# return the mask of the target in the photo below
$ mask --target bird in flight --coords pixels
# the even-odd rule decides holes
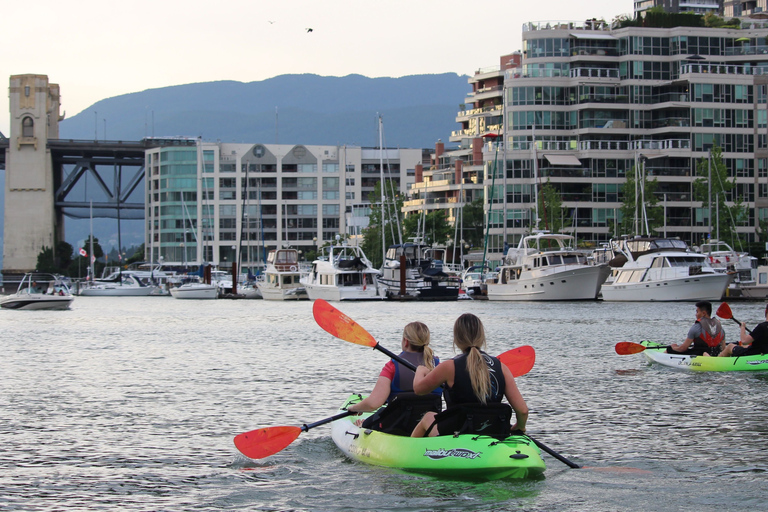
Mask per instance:
[[[307,33],[313,32],[313,29],[311,28],[306,28]]]

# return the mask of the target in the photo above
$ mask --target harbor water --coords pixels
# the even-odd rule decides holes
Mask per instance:
[[[452,357],[451,331],[454,318],[466,311],[479,315],[486,326],[489,352],[496,354],[527,343],[537,350],[534,370],[516,380],[531,410],[527,433],[585,468],[573,470],[547,454],[545,478],[534,480],[504,480],[480,483],[424,477],[349,461],[334,447],[327,424],[308,431],[280,453],[254,462],[236,452],[233,436],[263,426],[300,425],[331,416],[350,392],[369,392],[387,358],[379,352],[333,338],[314,324],[311,302],[228,301],[183,301],[165,297],[77,297],[70,311],[0,311],[0,510],[49,511],[67,510],[194,511],[210,510],[307,511],[545,511],[756,510],[764,508],[768,465],[768,373],[720,373],[696,374],[648,364],[641,354],[620,357],[613,351],[616,341],[682,341],[694,319],[693,303],[506,303],[471,301],[447,303],[380,302],[335,304],[389,349],[398,350],[403,325],[418,319],[430,325],[435,352],[443,358]],[[751,326],[762,319],[762,303],[732,303],[733,315]],[[722,321],[729,340],[737,338],[739,328],[733,321]]]

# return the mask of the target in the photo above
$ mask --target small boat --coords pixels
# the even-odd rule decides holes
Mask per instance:
[[[96,279],[85,284],[79,291],[79,295],[86,296],[149,296],[156,292],[158,287],[151,285],[145,285],[133,272],[127,271],[116,272],[105,278],[101,279]]]
[[[458,299],[460,287],[460,277],[453,275],[449,275],[443,267],[443,260],[435,257],[434,250],[429,246],[418,242],[393,245],[387,249],[381,275],[378,280],[381,291],[387,298],[402,299],[406,298],[431,301],[449,301]],[[405,275],[405,280],[401,283],[401,275]]]
[[[339,449],[352,459],[374,465],[389,467],[415,473],[439,476],[449,478],[479,480],[491,480],[505,478],[527,478],[540,476],[546,468],[539,449],[531,439],[523,435],[514,435],[502,440],[487,436],[470,434],[417,438],[385,433],[355,425],[356,419],[370,417],[370,413],[359,416],[350,416],[334,421],[332,425],[332,439]],[[352,395],[345,402],[340,411],[361,399],[360,395]]]
[[[715,372],[730,371],[768,371],[768,355],[755,355],[736,357],[717,357],[695,356],[680,354],[666,354],[666,345],[659,348],[660,344],[650,341],[642,341],[641,344],[648,347],[642,352],[649,361],[673,368],[692,371],[711,371]]]
[[[591,264],[585,254],[571,248],[575,237],[564,234],[553,234],[540,230],[533,235],[523,237],[517,248],[510,248],[499,271],[496,283],[487,283],[487,293],[489,300],[504,301],[545,301],[596,300],[601,287],[610,273],[610,267],[606,264]]]
[[[612,274],[601,288],[603,301],[675,301],[720,300],[729,284],[732,275],[717,272],[711,267],[705,255],[692,252],[684,241],[674,238],[661,238],[637,237],[613,242],[616,257],[611,260]]]
[[[383,295],[378,293],[378,279],[380,272],[374,268],[360,247],[343,244],[323,247],[319,258],[313,262],[310,273],[303,277],[302,281],[310,300],[321,299],[332,301],[378,300],[383,299]]]
[[[173,298],[178,299],[217,299],[219,292],[217,285],[194,282],[182,284],[181,286],[170,288],[170,293]]]
[[[31,310],[64,310],[69,308],[74,299],[66,283],[60,278],[51,274],[41,273],[28,273],[23,276],[16,293],[3,298],[0,302],[0,307],[8,309]]]
[[[768,266],[760,265],[757,269],[755,282],[749,285],[742,284],[740,287],[741,296],[745,298],[756,299],[764,299],[768,298]]]
[[[257,283],[264,300],[300,300],[309,298],[301,280],[303,273],[298,261],[298,251],[294,249],[277,249],[269,252],[263,281]]]

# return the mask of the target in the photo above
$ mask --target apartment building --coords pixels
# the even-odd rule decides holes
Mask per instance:
[[[600,20],[526,23],[523,33],[523,52],[520,65],[503,71],[502,133],[484,132],[482,127],[496,127],[490,114],[480,105],[488,88],[479,84],[500,71],[485,70],[470,79],[477,102],[458,113],[462,128],[451,135],[460,148],[438,156],[430,173],[424,172],[412,189],[410,207],[451,207],[451,201],[460,206],[456,190],[468,181],[482,187],[490,222],[488,249],[490,262],[500,261],[505,244],[514,245],[534,228],[547,229],[535,200],[537,190],[548,181],[560,194],[570,229],[581,241],[596,244],[617,235],[625,174],[634,167],[644,168],[650,179],[658,179],[657,198],[664,211],[661,231],[696,245],[707,237],[715,213],[692,196],[698,163],[707,159],[714,144],[722,149],[725,166],[737,185],[726,199],[728,205],[740,199],[750,212],[746,219],[734,219],[737,231],[752,242],[760,222],[768,219],[768,42],[768,21],[749,17],[737,28],[677,27],[673,28],[617,27]],[[483,169],[479,169],[477,146],[482,148]],[[456,166],[462,166],[461,181]]]
[[[723,5],[724,1],[727,3],[730,0],[638,0],[634,0],[634,11],[636,16],[654,7],[662,7],[666,13],[683,13],[687,12],[702,15],[712,12],[711,13],[718,15],[723,12]]]
[[[269,250],[289,246],[305,251],[313,250],[340,235],[356,235],[367,225],[368,197],[382,176],[403,193],[414,180],[416,167],[422,164],[424,158],[422,149],[387,149],[340,146],[216,143],[180,138],[178,145],[153,149],[146,152],[146,249],[148,258],[174,265],[197,265],[204,261],[227,268],[240,255],[241,267],[248,268],[260,266]]]

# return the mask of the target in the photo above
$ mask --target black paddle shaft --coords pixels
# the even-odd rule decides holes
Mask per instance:
[[[301,430],[305,432],[312,428],[327,424],[337,420],[358,413],[351,411],[345,411],[333,416],[307,425],[307,424],[302,425]]]

